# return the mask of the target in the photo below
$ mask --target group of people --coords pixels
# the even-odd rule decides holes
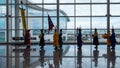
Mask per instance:
[[[59,48],[61,49],[62,47],[63,42],[62,39],[62,30],[61,28],[59,34],[56,28],[53,36],[53,44],[55,48],[54,47],[55,50]],[[42,28],[41,30],[41,34],[39,36],[40,40],[39,44],[41,47],[41,49],[43,49],[45,45],[44,35],[43,30]]]
[[[57,30],[58,29],[55,29],[53,37],[53,44],[55,48],[55,49],[62,48],[63,41],[62,40],[62,30],[61,28],[59,34]],[[115,49],[116,41],[114,29],[112,29],[112,31],[111,36],[109,32],[109,35],[107,37],[107,43],[108,47],[112,47],[113,51]],[[76,29],[78,30],[77,39],[77,43],[78,49],[81,49],[83,43],[82,38],[81,27],[80,29]],[[93,40],[93,46],[94,44],[96,49],[97,49],[99,44],[98,33],[96,28],[95,28],[93,36],[92,34]],[[41,34],[39,36],[40,40],[39,45],[42,47],[40,48],[44,48],[45,42],[44,36],[43,29],[41,29]]]
[[[107,43],[108,47],[112,47],[113,51],[115,49],[116,41],[114,29],[112,29],[112,33],[111,36],[109,32],[109,35],[107,37]],[[97,49],[99,44],[98,35],[98,34],[96,27],[93,35],[92,34],[93,40],[93,46],[94,44],[96,49]],[[82,40],[82,36],[81,29],[78,29],[77,41],[78,49],[81,49],[83,41]]]
[[[113,28],[112,31],[111,36],[109,31],[109,35],[108,33],[106,37],[107,41],[108,42],[106,42],[108,47],[113,47],[110,49],[113,49],[114,51],[115,47],[115,46],[117,42],[115,37],[115,33]],[[93,35],[93,46],[94,44],[96,49],[97,48],[99,44],[98,35],[97,29],[95,27],[95,31]],[[103,36],[103,38],[104,38],[104,37]]]

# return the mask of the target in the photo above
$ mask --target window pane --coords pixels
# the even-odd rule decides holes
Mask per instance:
[[[76,18],[76,27],[80,28],[78,27],[85,28],[89,29],[90,27],[90,18],[88,17],[84,17],[86,18],[78,17],[80,18]]]
[[[112,27],[117,28],[119,28],[120,26],[119,22],[120,24],[120,17],[110,17],[110,23],[111,27],[110,25],[111,29]]]
[[[106,17],[93,17],[92,20],[92,26],[93,30],[95,28],[106,28],[107,27],[106,24],[107,26],[107,21]]]
[[[42,0],[28,0],[29,2],[34,3],[42,3]]]
[[[76,3],[90,3],[90,0],[76,0]]]
[[[28,18],[28,29],[42,29],[42,18]]]
[[[44,9],[54,10],[58,9],[57,8],[57,6],[55,5],[44,5]],[[47,11],[48,10],[46,10],[46,11]]]
[[[110,2],[120,2],[120,0],[110,0]]]
[[[67,17],[60,17],[59,20],[60,21],[59,24],[60,27],[58,28],[62,29],[66,29],[67,28],[67,24],[68,22],[66,18]]]
[[[39,8],[37,9],[39,10],[35,9],[28,8],[28,16],[42,16],[42,7],[41,9]],[[37,6],[36,4],[35,6]],[[34,6],[34,5],[33,4],[33,6]]]
[[[6,18],[0,18],[0,42],[5,42],[5,36],[6,32],[5,34],[6,30],[3,29],[6,29],[6,25],[5,27],[6,23],[5,25],[6,21]]]
[[[60,5],[60,9],[66,13],[68,17],[69,16],[74,16],[74,5]]]
[[[101,3],[107,2],[107,0],[92,0],[92,2]]]
[[[62,3],[74,3],[74,0],[59,0],[61,4]]]
[[[70,29],[74,29],[74,25],[75,27],[74,22],[74,17],[69,17],[70,21],[68,22],[67,23],[67,28]]]
[[[43,0],[45,4],[46,3],[57,3],[57,0]]]
[[[5,26],[6,28],[5,24],[6,26],[5,22],[6,24],[6,18],[0,18],[0,29],[6,29]]]
[[[110,5],[110,14],[113,15],[120,15],[120,5]]]
[[[6,0],[0,0],[0,4],[5,4],[6,2]]]
[[[104,17],[107,13],[107,10],[106,5],[92,5],[92,15],[104,15]]]
[[[48,16],[49,13],[49,16],[57,16],[57,11],[56,10],[53,10],[49,11],[44,11],[44,16]]]
[[[90,16],[90,5],[76,5],[76,15],[79,16]]]
[[[0,16],[5,16],[6,14],[6,6],[4,5],[0,5]]]

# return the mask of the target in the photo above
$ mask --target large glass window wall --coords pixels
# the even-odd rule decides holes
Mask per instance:
[[[107,29],[107,13],[110,12],[110,28],[114,27],[115,28],[119,29],[119,24],[116,24],[120,22],[119,20],[120,14],[119,5],[120,7],[120,1],[118,0],[110,0],[109,6],[110,8],[110,10],[107,10],[108,4],[107,5],[107,0],[69,0],[59,0],[59,3],[58,5],[57,3],[58,1],[56,0],[23,0],[23,4],[21,5],[20,1],[18,0],[18,3],[16,0],[12,0],[8,1],[9,3],[7,4],[6,0],[2,0],[0,3],[0,25],[1,23],[0,30],[2,35],[5,35],[0,37],[3,41],[0,41],[1,42],[6,42],[7,37],[5,36],[10,35],[6,33],[7,28],[7,24],[5,23],[10,23],[13,25],[9,25],[9,28],[11,31],[12,37],[16,36],[16,30],[20,30],[22,32],[23,29],[22,24],[20,9],[22,6],[25,11],[25,15],[28,29],[31,29],[32,36],[38,37],[36,36],[39,35],[40,31],[40,29],[44,29],[47,30],[48,28],[48,13],[50,16],[52,21],[56,29],[57,23],[57,13],[59,13],[59,17],[58,15],[59,21],[59,28],[62,29],[66,30],[75,29],[79,28],[79,27],[83,29],[92,29],[96,28],[101,29]],[[5,5],[8,5],[8,8],[10,12],[8,12],[10,21],[6,21],[7,17],[6,16],[7,10],[6,12],[7,6]],[[57,6],[59,6],[59,12],[57,12]],[[17,12],[16,14],[16,10],[18,10]],[[53,32],[54,31],[50,32],[53,33]],[[23,36],[21,35],[20,35],[18,36]],[[15,24],[17,23],[18,25]],[[74,30],[73,32],[75,32]],[[20,34],[22,34],[21,32]],[[4,36],[4,40],[3,38]],[[99,24],[101,25],[98,25]],[[47,32],[46,33],[47,35]]]

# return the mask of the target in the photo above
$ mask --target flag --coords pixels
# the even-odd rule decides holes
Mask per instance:
[[[54,25],[49,15],[48,16],[48,27],[49,25],[48,29],[48,33],[53,29]]]
[[[19,10],[21,11],[22,23],[23,29],[26,30],[27,29],[26,24],[25,14],[25,10],[22,8]]]

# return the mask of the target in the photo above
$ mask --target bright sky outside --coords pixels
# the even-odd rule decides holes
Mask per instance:
[[[95,15],[105,16],[107,13],[107,8],[106,10],[107,5],[105,4],[101,5],[92,5],[92,15],[93,15],[97,16]],[[106,19],[106,17],[98,17],[94,18],[93,16],[92,21],[92,27],[94,28],[98,27],[96,28],[106,28],[107,17]],[[89,7],[91,6],[87,5],[76,5],[76,16],[85,16],[90,15],[90,9]],[[76,27],[80,27],[81,26],[83,28],[90,28],[90,18],[85,17],[81,18],[83,17],[77,17],[76,20]],[[74,16],[74,5],[60,5],[60,9],[64,11],[68,16]],[[113,15],[120,15],[120,7],[119,9],[120,5],[119,4],[115,5],[116,4],[111,4],[110,9],[110,14]],[[111,17],[110,19],[111,27],[113,26],[117,28],[119,28],[120,25],[118,24],[120,21],[120,17]],[[75,20],[74,17],[69,17],[70,21],[68,22],[67,23],[67,27],[70,28],[74,28],[74,23],[75,25],[74,20]],[[44,8],[49,9],[56,9],[56,6],[54,5],[45,5]],[[60,3],[72,3],[75,1],[73,0],[60,0]],[[44,0],[45,3],[56,3],[56,0]],[[86,2],[84,3],[89,2],[90,2],[90,0],[76,0],[77,3]],[[107,2],[107,0],[92,0],[92,2],[101,2],[99,3]],[[43,1],[41,0],[30,0],[31,2],[36,3],[40,3]],[[6,12],[5,10],[5,6],[0,7],[4,10],[1,10],[1,12]],[[110,2],[120,2],[120,0],[110,0]],[[34,11],[31,12],[34,13]]]

